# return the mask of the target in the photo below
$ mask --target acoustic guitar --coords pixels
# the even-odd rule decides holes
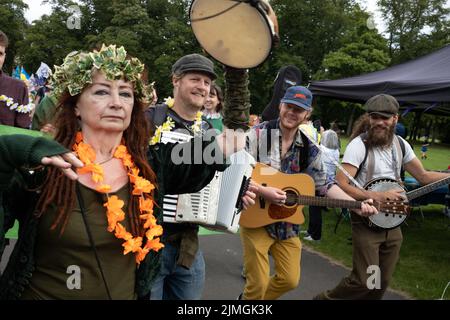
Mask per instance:
[[[262,163],[257,163],[252,174],[252,180],[264,186],[268,186],[278,188],[286,192],[287,198],[283,205],[278,205],[267,201],[260,196],[255,199],[256,204],[242,211],[239,223],[241,227],[252,228],[256,228],[278,222],[289,222],[295,224],[304,224],[304,216],[302,210],[304,205],[356,209],[360,209],[362,202],[358,201],[334,199],[315,196],[315,184],[313,179],[307,174],[286,174]],[[395,201],[390,202],[378,202],[373,204],[378,210],[386,213],[399,214],[409,212],[409,206],[403,202]]]

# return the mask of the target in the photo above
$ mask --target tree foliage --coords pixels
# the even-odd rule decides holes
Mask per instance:
[[[0,0],[0,29],[8,36],[9,40],[9,45],[6,58],[4,65],[4,70],[9,73],[11,73],[14,66],[14,59],[17,53],[18,49],[18,42],[22,40],[24,32],[27,28],[27,24],[26,20],[24,16],[24,10],[29,7],[21,0]]]
[[[271,99],[274,79],[279,69],[289,64],[297,66],[302,72],[304,86],[312,80],[335,79],[357,75],[382,69],[389,65],[411,59],[430,52],[450,42],[449,9],[445,7],[445,0],[378,0],[381,9],[388,28],[386,40],[376,29],[370,29],[367,23],[370,14],[362,9],[357,0],[270,0],[271,4],[278,17],[280,29],[280,43],[261,66],[250,70],[251,112],[260,114]],[[155,81],[158,95],[161,99],[173,93],[170,76],[172,64],[183,55],[202,51],[189,25],[189,11],[191,0],[76,0],[47,0],[52,6],[53,12],[29,25],[23,18],[24,4],[22,0],[0,1],[0,29],[8,31],[12,44],[6,66],[11,67],[13,57],[25,64],[28,70],[36,70],[42,60],[50,65],[59,64],[68,53],[74,50],[84,50],[99,47],[102,43],[124,45],[130,54],[136,56],[146,64],[150,81]],[[314,117],[321,117],[324,123],[334,121],[346,125],[363,110],[356,105],[323,98],[317,100]],[[66,20],[73,14],[69,9],[76,4],[81,12],[81,29],[68,29]],[[217,62],[218,84],[223,85],[222,66]]]
[[[446,4],[447,0],[378,0],[378,4],[387,25],[387,31],[389,42],[390,55],[392,59],[393,64],[410,60],[438,49],[449,43],[450,39],[450,9]]]

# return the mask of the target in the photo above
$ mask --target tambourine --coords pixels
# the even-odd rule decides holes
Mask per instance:
[[[273,47],[279,40],[277,18],[270,4],[265,0],[193,0],[190,9],[190,21],[195,36],[204,50],[216,60],[225,65],[239,69],[253,68],[263,63],[269,55]]]

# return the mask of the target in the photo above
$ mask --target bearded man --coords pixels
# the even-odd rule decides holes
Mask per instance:
[[[393,96],[380,94],[369,99],[365,105],[367,112],[355,127],[351,141],[347,147],[342,162],[342,166],[360,185],[364,185],[372,179],[384,177],[394,179],[400,182],[400,172],[402,165],[422,186],[449,176],[449,174],[426,171],[415,155],[410,145],[399,136],[394,135],[395,129],[398,120],[399,104]],[[371,227],[359,216],[352,213],[351,218],[352,224],[353,268],[351,274],[340,282],[337,287],[317,295],[314,299],[381,299],[386,291],[398,260],[402,241],[402,234],[400,226],[392,229],[384,229]],[[399,200],[405,198],[400,190],[390,190],[383,192],[378,192],[360,189],[351,183],[349,178],[340,170],[336,177],[339,186],[348,194],[359,201],[370,198],[378,201]],[[379,267],[380,281],[374,286],[368,284],[368,279],[373,275],[373,266]],[[367,147],[368,158],[372,157],[372,161],[364,161]],[[400,150],[402,143],[405,151]]]

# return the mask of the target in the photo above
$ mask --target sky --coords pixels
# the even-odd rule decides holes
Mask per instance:
[[[48,14],[52,11],[50,5],[46,4],[44,5],[42,0],[24,0],[24,2],[28,5],[29,9],[25,11],[25,18],[30,22],[31,22],[38,19],[44,14]]]

